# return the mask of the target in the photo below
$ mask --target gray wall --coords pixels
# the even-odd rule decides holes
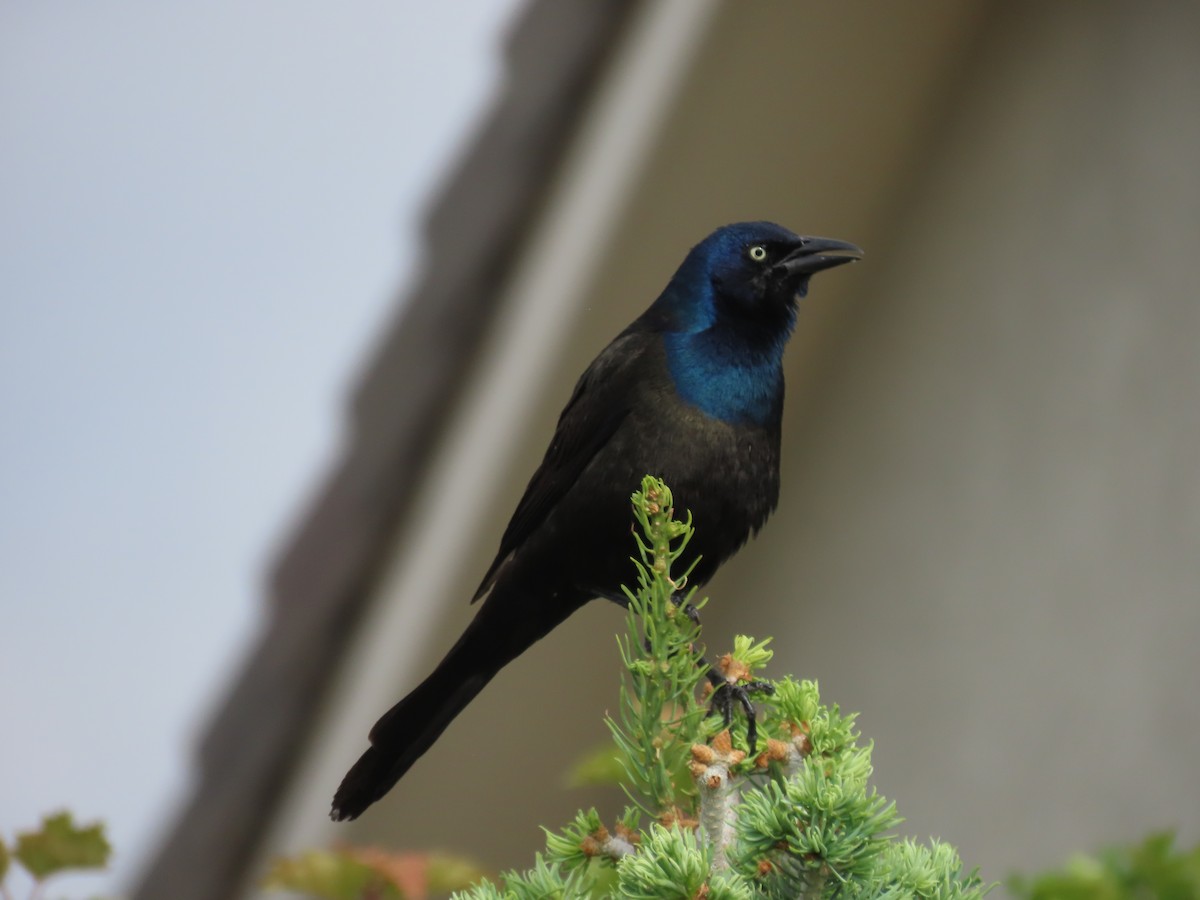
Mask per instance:
[[[721,591],[754,567],[764,605],[729,617],[736,626],[778,634],[783,666],[820,679],[829,696],[862,713],[862,728],[876,740],[877,784],[898,802],[912,834],[942,834],[991,877],[1060,860],[1071,851],[1134,838],[1148,829],[1179,825],[1192,842],[1200,838],[1196,767],[1200,750],[1200,323],[1195,264],[1200,229],[1200,7],[1195,4],[1006,4],[964,72],[957,103],[880,245],[869,247],[867,286],[801,416],[789,421],[783,511]]]

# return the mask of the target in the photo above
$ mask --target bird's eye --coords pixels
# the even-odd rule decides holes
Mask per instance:
[[[750,259],[756,262],[763,262],[767,257],[768,253],[766,247],[762,245],[753,245],[748,248],[747,253]]]

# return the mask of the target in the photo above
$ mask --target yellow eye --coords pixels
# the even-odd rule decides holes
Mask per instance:
[[[761,245],[753,245],[748,248],[747,253],[750,259],[756,262],[762,262],[766,259],[768,254],[765,246]]]

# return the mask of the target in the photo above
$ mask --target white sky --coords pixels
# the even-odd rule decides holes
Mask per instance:
[[[107,823],[118,856],[109,877],[63,879],[55,896],[127,890],[189,773],[191,747],[259,623],[263,574],[336,449],[346,395],[417,256],[420,214],[485,106],[501,66],[497,47],[518,0],[302,2],[167,4],[152,0],[99,3],[10,0],[0,4],[0,666],[4,739],[0,741],[0,834],[6,840],[61,806]]]

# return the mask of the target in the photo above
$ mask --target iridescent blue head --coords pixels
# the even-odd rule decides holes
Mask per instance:
[[[842,241],[801,236],[770,222],[749,222],[720,227],[692,249],[648,314],[657,329],[662,330],[670,372],[682,399],[711,416],[732,423],[768,424],[778,420],[782,402],[782,354],[795,320],[798,298],[805,296],[812,274],[858,259],[862,254],[858,247]]]

